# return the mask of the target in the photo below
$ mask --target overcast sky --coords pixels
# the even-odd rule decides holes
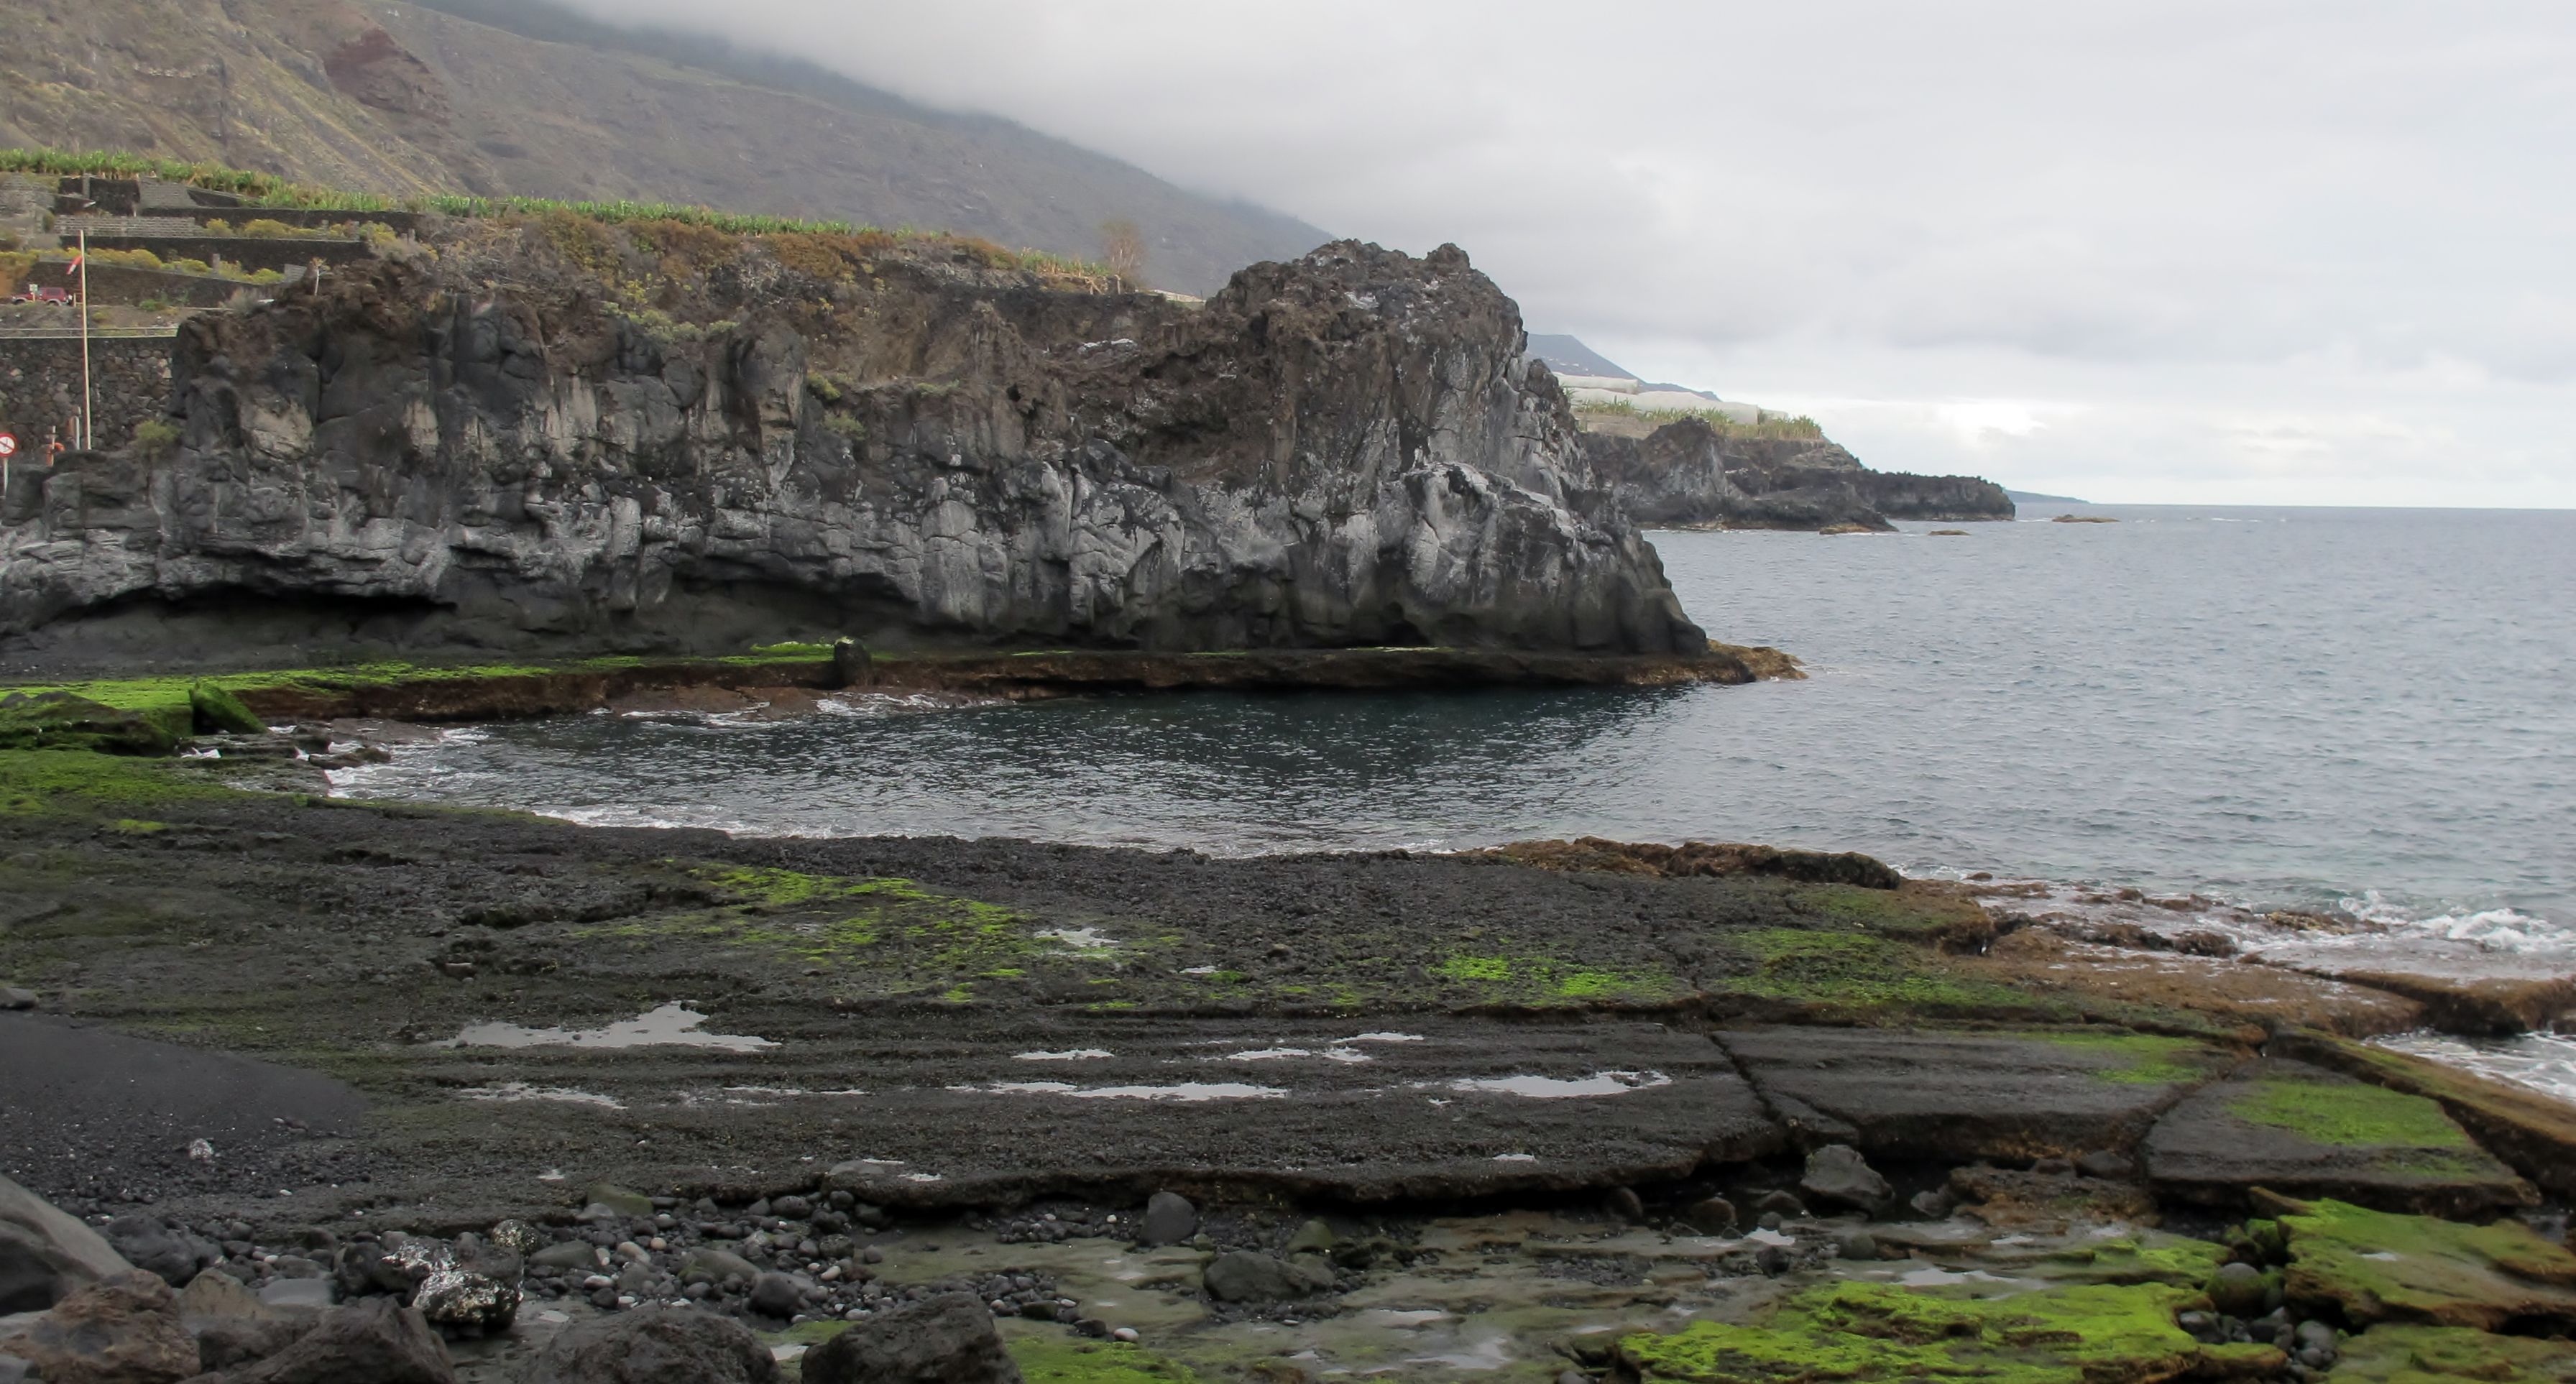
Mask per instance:
[[[1453,240],[1521,302],[1532,330],[1568,331],[1637,372],[1815,416],[1874,466],[1983,472],[2011,485],[2108,501],[2576,506],[2576,3],[2029,0],[1541,4],[1507,0],[1305,0],[1293,6],[1208,0],[575,0],[598,16],[714,28],[743,45],[797,53],[936,106],[1001,113],[1197,188],[1253,199],[1337,232],[1419,252]]]

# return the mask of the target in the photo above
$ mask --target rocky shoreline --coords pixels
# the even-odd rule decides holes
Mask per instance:
[[[1,1020],[0,1172],[97,1232],[147,1283],[88,1252],[53,1254],[37,1288],[52,1315],[0,1320],[0,1354],[57,1351],[46,1378],[178,1380],[183,1374],[74,1373],[63,1323],[97,1316],[233,1381],[346,1377],[347,1359],[403,1358],[386,1379],[579,1380],[667,1335],[706,1378],[864,1378],[848,1360],[930,1351],[929,1378],[1298,1379],[1389,1368],[1408,1378],[1767,1380],[1823,1351],[1872,1350],[1853,1376],[2018,1370],[2035,1379],[2562,1379],[2576,1304],[2562,1202],[2576,1189],[2576,1109],[2368,1043],[2371,1036],[2480,1016],[2370,984],[2151,945],[1998,884],[1905,882],[1872,860],[1752,847],[1534,843],[1473,857],[1383,854],[1230,860],[1001,841],[739,839],[257,791],[295,761],[161,759],[0,751]],[[1926,1341],[1852,1325],[1927,1311],[1956,1319]],[[0,1269],[26,1264],[0,1229]]]

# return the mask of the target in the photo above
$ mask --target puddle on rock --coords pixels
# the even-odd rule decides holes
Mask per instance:
[[[1111,1059],[1114,1055],[1110,1050],[1093,1048],[1058,1051],[1031,1051],[1015,1054],[1015,1061],[1075,1061]]]
[[[950,1089],[1024,1095],[1057,1095],[1091,1099],[1129,1099],[1192,1102],[1221,1100],[1281,1098],[1289,1093],[1281,1088],[1226,1082],[1187,1082],[1164,1086],[1134,1085],[1083,1087],[1058,1082],[1022,1082]]]
[[[742,1053],[763,1051],[781,1046],[777,1042],[756,1036],[715,1034],[698,1031],[708,1016],[676,1003],[661,1006],[633,1020],[614,1023],[595,1030],[533,1029],[507,1023],[486,1023],[466,1026],[456,1039],[430,1045],[447,1048],[468,1047],[524,1048],[549,1047],[606,1048],[615,1049],[660,1046],[695,1047]]]
[[[1659,1072],[1608,1071],[1581,1078],[1554,1078],[1531,1075],[1491,1078],[1462,1078],[1438,1084],[1453,1092],[1505,1094],[1535,1099],[1559,1099],[1615,1096],[1671,1084],[1671,1078]],[[1434,1083],[1416,1083],[1416,1089],[1429,1089]]]
[[[513,1081],[494,1086],[466,1088],[456,1092],[460,1098],[481,1101],[512,1102],[542,1101],[591,1105],[609,1109],[625,1109],[624,1105],[611,1097],[570,1088],[533,1086],[529,1083]]]

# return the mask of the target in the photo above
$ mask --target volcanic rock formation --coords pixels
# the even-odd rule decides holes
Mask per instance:
[[[193,319],[173,351],[170,452],[74,456],[47,477],[22,472],[0,509],[0,639],[29,652],[125,650],[180,657],[296,646],[739,649],[749,639],[855,634],[873,640],[1201,648],[1422,645],[1612,653],[1699,653],[1707,644],[1674,599],[1655,553],[1594,482],[1570,410],[1544,367],[1523,365],[1518,309],[1453,246],[1419,259],[1350,241],[1244,271],[1205,307],[1055,284],[970,246],[933,255],[889,237],[735,237],[669,222],[628,229],[560,219],[472,225],[262,307]]]

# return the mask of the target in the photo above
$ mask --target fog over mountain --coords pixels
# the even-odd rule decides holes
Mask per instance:
[[[797,54],[938,107],[996,112],[1178,181],[1416,252],[1455,240],[1523,302],[1533,329],[1568,332],[1645,375],[1813,414],[1875,465],[1982,472],[2024,487],[2116,500],[2576,505],[2576,176],[2576,21],[2554,0],[2429,5],[2325,0],[2063,4],[2013,0],[1933,7],[1883,0],[1780,6],[1653,0],[1593,11],[1512,0],[1308,3],[1293,10],[1166,1],[957,0],[938,6],[762,0],[575,0],[599,18],[702,28],[749,48]]]

